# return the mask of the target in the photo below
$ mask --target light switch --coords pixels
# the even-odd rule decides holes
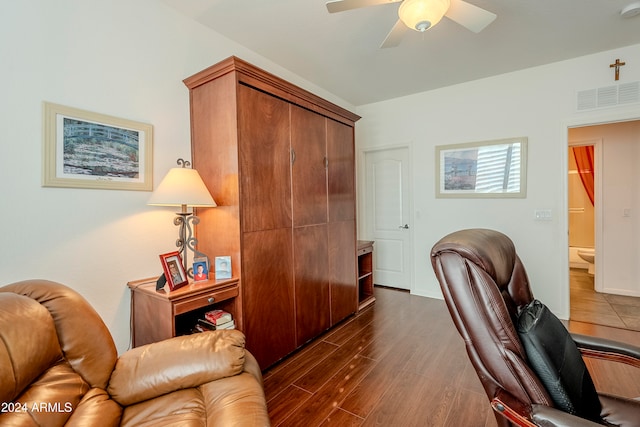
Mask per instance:
[[[534,214],[535,220],[540,221],[551,221],[552,219],[552,211],[549,209],[535,209]]]

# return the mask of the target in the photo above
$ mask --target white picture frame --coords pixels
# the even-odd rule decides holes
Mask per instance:
[[[215,258],[215,276],[216,280],[221,279],[230,279],[232,276],[232,271],[231,256],[220,256]]]
[[[527,137],[516,137],[496,140],[450,145],[436,146],[436,198],[526,198],[527,158]]]
[[[43,171],[42,186],[49,187],[153,191],[153,128],[151,124],[143,123],[87,111],[47,102],[43,102],[44,127],[43,152]]]

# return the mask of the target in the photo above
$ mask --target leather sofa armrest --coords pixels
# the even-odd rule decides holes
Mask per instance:
[[[245,359],[245,336],[238,330],[220,330],[178,337],[132,349],[119,357],[110,379],[107,391],[115,401],[124,406],[130,405],[181,389],[195,387],[214,380],[239,374],[243,371]]]
[[[245,358],[244,371],[249,373],[253,375],[261,386],[263,386],[263,379],[261,370],[257,361],[253,355],[247,350],[245,350]]]
[[[630,344],[602,338],[572,333],[571,335],[579,350],[585,356],[600,359],[619,362],[640,368],[640,347],[635,346]]]

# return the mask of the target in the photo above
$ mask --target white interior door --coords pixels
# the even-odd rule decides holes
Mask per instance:
[[[411,232],[409,198],[409,148],[397,148],[373,151],[365,153],[366,182],[365,200],[367,233],[375,241],[374,250],[374,280],[375,284],[405,289],[411,289]]]

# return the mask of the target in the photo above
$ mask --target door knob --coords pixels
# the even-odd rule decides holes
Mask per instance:
[[[397,228],[404,229],[409,229],[409,228],[408,224],[406,224],[404,225],[402,227],[402,225]]]

